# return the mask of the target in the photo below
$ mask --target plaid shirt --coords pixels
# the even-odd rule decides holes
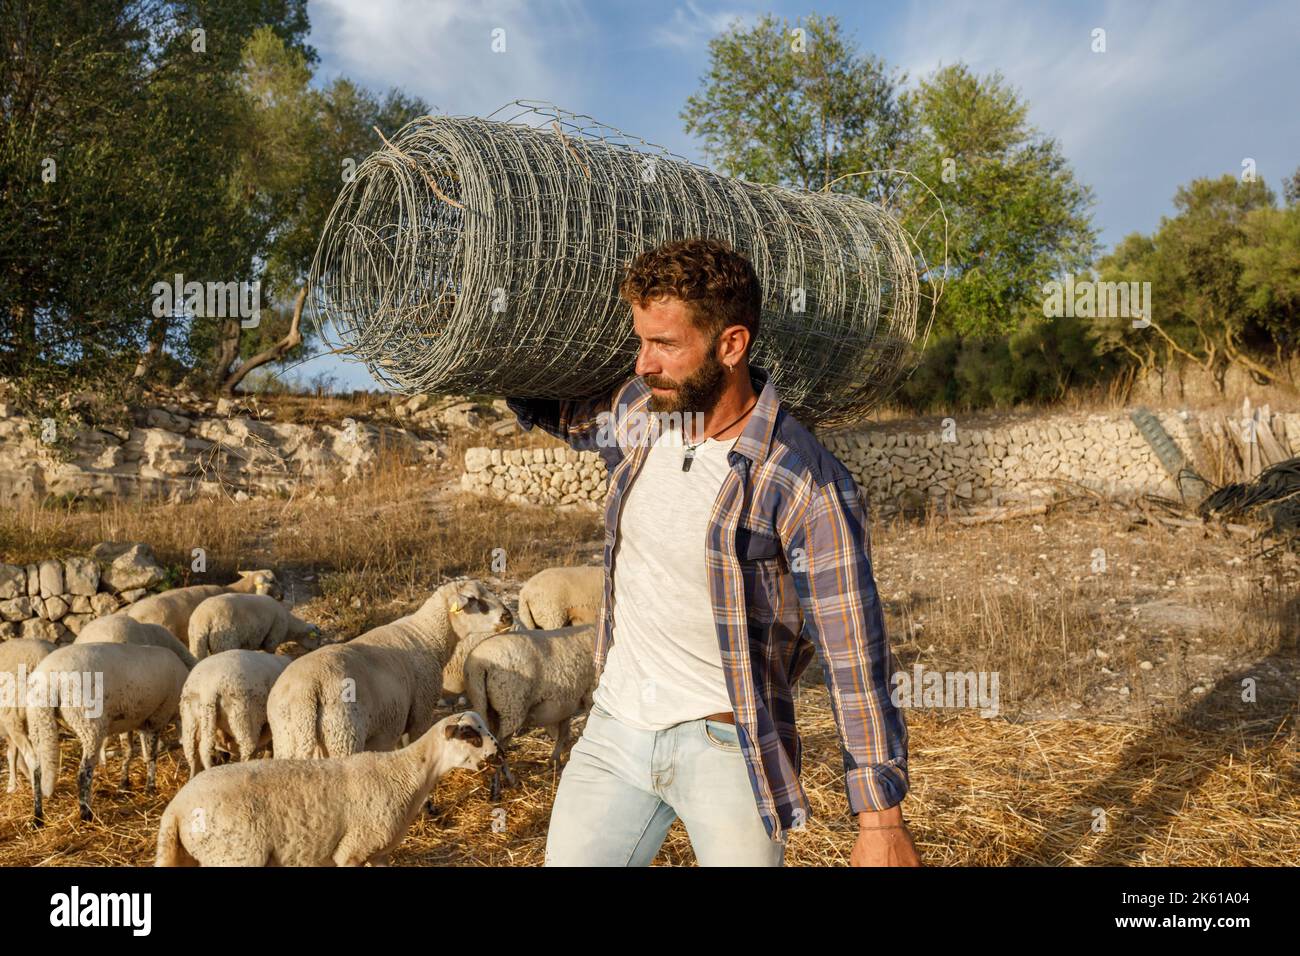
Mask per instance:
[[[852,474],[782,407],[765,370],[751,365],[751,379],[761,391],[756,407],[728,457],[731,469],[713,506],[706,543],[708,574],[724,672],[751,784],[768,834],[775,842],[810,819],[808,802],[799,780],[803,745],[796,728],[792,690],[816,650],[820,652],[842,752],[850,811],[881,810],[899,804],[907,791],[907,724],[888,692],[894,665],[870,561],[867,504]],[[613,639],[612,566],[621,502],[661,427],[660,419],[649,410],[650,390],[638,375],[605,395],[585,400],[507,399],[525,431],[538,426],[578,450],[597,450],[609,468],[604,551],[605,587],[595,652],[596,668],[602,668]]]

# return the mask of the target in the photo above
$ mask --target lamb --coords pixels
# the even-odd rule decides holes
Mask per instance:
[[[124,612],[136,620],[165,627],[184,644],[189,647],[188,624],[194,611],[203,600],[220,594],[233,593],[266,594],[279,600],[284,595],[272,570],[254,571],[240,571],[238,580],[228,585],[201,585],[172,589],[146,598],[127,607]]]
[[[496,746],[479,714],[464,712],[441,719],[412,744],[394,753],[362,753],[331,760],[263,760],[225,765],[206,771],[185,784],[164,810],[158,834],[156,866],[335,866],[386,865],[438,781],[450,769],[476,770],[496,756]]]
[[[505,762],[509,740],[521,729],[541,725],[556,742],[550,759],[558,772],[562,755],[568,746],[571,718],[589,709],[598,679],[594,663],[595,625],[585,625],[554,630],[516,630],[493,636],[479,644],[464,660],[464,681],[471,708],[484,716],[502,751],[502,761],[492,780],[492,800],[500,799],[502,775],[511,776]]]
[[[189,631],[191,653],[200,660],[222,651],[237,649],[275,651],[283,643],[294,640],[309,650],[320,646],[320,628],[293,616],[284,605],[268,595],[232,593],[209,597],[196,608],[190,620]]]
[[[417,740],[433,723],[435,706],[441,694],[441,674],[458,641],[475,633],[504,630],[513,623],[509,610],[477,580],[466,579],[441,585],[416,612],[376,628],[344,644],[334,644],[292,662],[272,689],[267,707],[276,758],[340,757],[366,750],[395,750],[404,735]]]
[[[84,626],[74,642],[78,644],[101,643],[130,644],[140,646],[151,646],[164,648],[173,652],[190,671],[197,663],[195,657],[166,627],[156,624],[142,622],[120,611],[91,621]]]
[[[518,599],[519,620],[523,627],[530,629],[548,630],[597,622],[604,597],[605,577],[603,567],[557,567],[544,570],[531,577],[522,587]]]
[[[35,762],[35,757],[28,737],[25,701],[26,678],[41,660],[55,650],[57,645],[41,640],[15,638],[0,643],[0,739],[5,739],[8,774],[6,792],[15,793],[19,773],[30,781]]]
[[[250,760],[258,748],[270,742],[271,737],[267,722],[267,700],[273,686],[290,662],[287,656],[247,650],[233,650],[206,658],[197,665],[186,680],[180,699],[181,737],[191,777],[213,766],[219,732],[233,743],[233,752],[240,761]]]
[[[106,643],[93,643],[62,646],[43,658],[28,678],[27,723],[36,762],[33,777],[34,803],[33,826],[44,826],[43,797],[52,796],[60,770],[59,717],[80,741],[82,752],[78,778],[81,820],[91,820],[91,785],[101,743],[110,735],[137,731],[147,762],[147,791],[155,789],[158,737],[176,715],[182,688],[189,672],[173,652],[159,647]],[[131,756],[128,752],[120,785],[126,787]]]

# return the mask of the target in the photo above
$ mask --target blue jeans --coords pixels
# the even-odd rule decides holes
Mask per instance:
[[[673,821],[681,816],[700,866],[782,866],[786,843],[770,840],[760,816],[734,725],[702,719],[684,722],[656,732],[626,726],[596,704],[561,776],[550,820],[545,855],[545,866],[648,866],[656,856]]]

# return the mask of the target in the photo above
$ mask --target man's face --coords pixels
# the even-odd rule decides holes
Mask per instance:
[[[651,388],[650,409],[656,412],[707,413],[715,406],[726,384],[727,371],[716,355],[717,337],[711,339],[693,324],[684,303],[679,299],[663,298],[649,302],[644,308],[632,305],[634,328],[642,343],[635,370]]]

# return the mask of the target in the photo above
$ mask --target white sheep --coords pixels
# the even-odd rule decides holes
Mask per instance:
[[[257,749],[271,740],[267,721],[267,700],[272,687],[292,660],[287,656],[247,650],[233,650],[208,657],[198,663],[185,682],[180,701],[181,737],[191,777],[213,766],[219,733],[232,743],[230,749],[240,761],[249,760]]]
[[[273,688],[267,705],[275,758],[338,757],[366,750],[396,749],[405,734],[413,741],[431,727],[441,690],[441,674],[458,640],[475,633],[504,630],[513,623],[509,610],[477,580],[466,579],[441,585],[414,613],[373,629],[347,643],[331,645],[294,661]]]
[[[479,715],[467,711],[444,718],[406,748],[395,752],[367,752],[330,760],[262,760],[218,766],[197,776],[183,786],[162,814],[157,843],[156,866],[335,866],[386,865],[440,778],[451,769],[477,770],[496,754],[496,745]]]
[[[493,630],[462,637],[457,643],[450,659],[443,669],[442,696],[439,701],[439,706],[449,706],[454,700],[457,705],[466,700],[463,667],[467,655],[483,641],[500,632]]]
[[[159,647],[172,651],[189,670],[197,664],[195,657],[166,627],[156,624],[142,622],[120,611],[88,622],[76,637],[75,644],[102,643],[128,644]]]
[[[283,643],[294,640],[309,650],[320,646],[320,631],[318,627],[296,617],[279,601],[267,595],[232,593],[208,597],[195,610],[189,623],[190,651],[198,660],[223,651],[239,649],[274,652]]]
[[[136,620],[165,627],[179,640],[188,647],[190,643],[188,625],[193,612],[203,600],[220,594],[231,593],[263,594],[279,599],[284,595],[272,570],[240,571],[238,580],[228,585],[200,585],[172,589],[143,599],[125,608],[125,613]]]
[[[550,759],[557,771],[569,740],[571,718],[589,709],[598,679],[594,661],[595,631],[594,624],[551,630],[513,630],[485,639],[467,655],[464,665],[465,692],[472,709],[483,715],[500,745],[503,758],[492,782],[492,799],[499,799],[502,775],[511,776],[505,762],[509,740],[521,729],[542,726],[556,742]]]
[[[6,792],[15,793],[19,773],[30,781],[35,758],[27,732],[25,700],[26,678],[42,659],[55,650],[57,645],[42,640],[15,638],[0,643],[0,738],[5,739],[8,776]]]
[[[82,751],[78,777],[79,802],[82,820],[91,820],[91,786],[100,746],[107,736],[137,731],[147,763],[147,791],[155,789],[158,738],[177,713],[181,690],[189,672],[173,652],[159,647],[106,643],[64,645],[42,659],[28,679],[27,718],[28,730],[35,755],[33,825],[43,826],[43,797],[52,796],[60,771],[59,718],[80,742]],[[121,785],[126,786],[131,754],[127,754]]]
[[[172,651],[190,670],[197,662],[192,654],[168,629],[160,625],[138,621],[121,611],[88,622],[76,637],[75,644],[100,643],[111,643],[161,647]],[[131,733],[124,733],[120,739],[120,751],[124,756],[125,762],[123,770],[124,777],[134,756],[134,739]],[[99,762],[107,764],[108,739],[101,746]]]
[[[518,600],[519,620],[524,628],[547,630],[597,622],[603,602],[605,577],[603,567],[585,567],[557,567],[544,570],[531,577],[521,588]]]

